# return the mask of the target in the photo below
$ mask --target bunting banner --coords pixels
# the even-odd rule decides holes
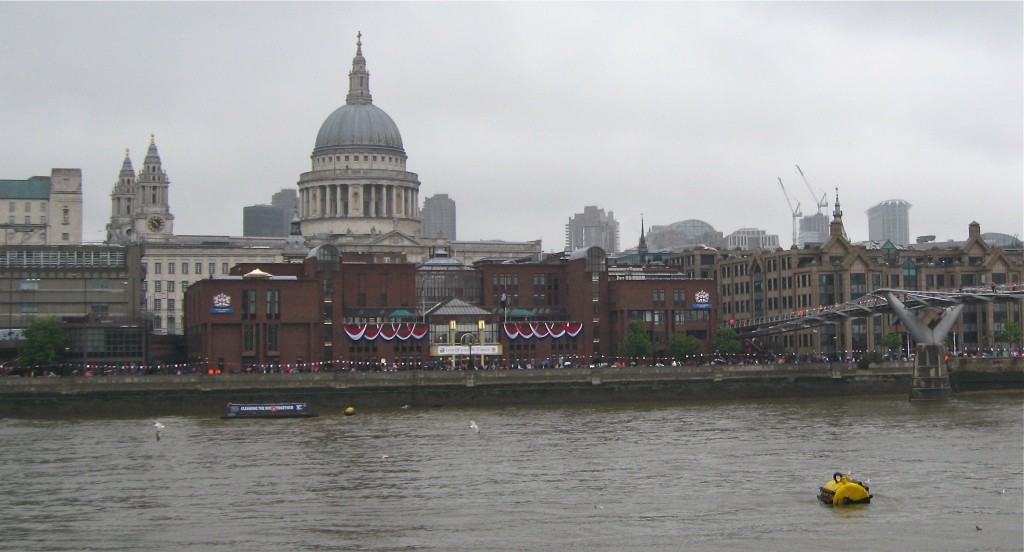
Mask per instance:
[[[428,325],[419,323],[385,323],[381,324],[344,324],[343,327],[346,334],[352,341],[382,339],[386,341],[397,339],[403,341],[411,339],[421,340],[428,334]]]
[[[554,339],[558,339],[566,336],[571,337],[575,337],[582,331],[583,323],[567,322],[521,322],[519,323],[505,323],[503,327],[506,335],[509,339],[520,339],[543,338],[550,337]]]

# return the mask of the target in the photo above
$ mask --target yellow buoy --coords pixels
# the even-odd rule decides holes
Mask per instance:
[[[356,412],[354,408],[350,406],[345,409],[344,412],[345,415],[348,416],[354,415]]]
[[[818,497],[823,503],[837,506],[851,504],[868,504],[873,497],[870,493],[868,486],[862,482],[850,479],[845,475],[837,471],[833,476],[833,480],[828,482],[823,486],[819,488],[819,493]]]

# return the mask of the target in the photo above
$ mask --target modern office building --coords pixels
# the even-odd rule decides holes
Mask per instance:
[[[298,204],[298,193],[293,189],[283,189],[271,197],[270,204],[252,205],[242,208],[242,236],[248,238],[287,238],[292,229],[292,220],[295,216],[295,211]]]
[[[797,243],[799,247],[804,247],[808,245],[825,243],[829,236],[829,218],[826,214],[818,213],[813,215],[802,217],[799,221],[799,230]]]
[[[271,205],[260,204],[243,207],[243,237],[285,237],[289,235],[291,218],[295,212]]]
[[[742,228],[725,237],[726,248],[731,250],[737,248],[746,250],[759,249],[775,249],[779,247],[779,236],[775,234],[768,234],[765,230],[753,228]]]
[[[293,189],[283,189],[272,195],[271,205],[263,204],[247,206],[243,208],[243,237],[286,237],[290,234],[292,219],[296,216],[297,202],[297,191]]]
[[[882,202],[867,210],[868,220],[868,241],[883,243],[889,241],[898,246],[906,246],[912,243],[910,236],[909,211],[911,206],[909,202],[897,199]]]
[[[0,209],[4,216],[0,217],[0,228],[4,232],[3,245],[65,245],[82,243],[82,175],[80,169],[54,168],[49,176],[35,176],[25,180],[0,180]]]
[[[610,254],[620,252],[620,241],[619,224],[615,219],[612,210],[606,214],[604,210],[594,206],[585,206],[583,212],[574,214],[569,220],[565,227],[565,252],[590,247],[600,247]]]
[[[272,195],[271,205],[292,212],[296,211],[298,204],[298,194],[296,189],[281,189],[281,190]]]
[[[422,237],[443,239],[451,241],[456,240],[456,203],[446,194],[436,194],[425,199],[421,214],[421,224],[420,233]]]
[[[647,233],[647,239],[648,247],[652,250],[679,250],[703,245],[708,247],[723,248],[725,245],[723,233],[714,229],[710,224],[702,220],[690,219],[666,225],[652,225]]]
[[[142,307],[143,303],[141,264],[141,249],[138,245],[128,246],[80,245],[58,245],[4,246],[0,253],[0,354],[12,359],[22,336],[21,332],[34,320],[56,319],[67,336],[65,361],[77,364],[93,363],[142,364],[146,359],[149,325]]]

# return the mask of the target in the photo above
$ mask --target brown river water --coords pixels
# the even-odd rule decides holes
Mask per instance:
[[[263,420],[175,417],[158,420],[166,426],[158,442],[149,418],[40,420],[0,419],[0,500],[0,549],[23,551],[241,551],[254,550],[351,551],[576,551],[661,550],[810,551],[833,550],[1024,551],[1024,394],[1014,393],[959,394],[941,403],[911,403],[903,397],[762,400],[477,409],[401,408],[340,414],[345,405],[312,419]],[[869,505],[835,508],[818,503],[815,492],[839,470],[869,483],[874,498]]]

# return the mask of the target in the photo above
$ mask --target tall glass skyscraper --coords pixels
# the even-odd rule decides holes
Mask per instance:
[[[893,199],[884,201],[867,210],[869,240],[883,242],[887,240],[897,245],[905,246],[910,244],[909,210],[911,206],[909,202],[899,199]]]

